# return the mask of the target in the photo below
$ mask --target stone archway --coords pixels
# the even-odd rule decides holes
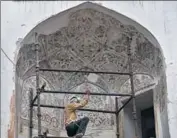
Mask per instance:
[[[85,69],[99,71],[109,71],[128,72],[128,65],[127,46],[131,45],[131,52],[133,56],[133,72],[141,75],[136,75],[135,80],[136,84],[135,89],[138,89],[142,87],[147,86],[151,83],[155,83],[155,86],[158,81],[157,90],[154,95],[158,97],[165,97],[161,98],[155,99],[154,102],[160,103],[161,112],[165,110],[165,104],[166,96],[164,96],[166,92],[166,89],[161,90],[163,85],[165,86],[166,82],[164,76],[164,61],[162,52],[158,43],[151,33],[137,23],[130,19],[96,4],[90,3],[88,2],[52,17],[41,23],[32,30],[23,40],[17,57],[16,76],[16,92],[19,97],[22,97],[22,93],[24,93],[22,83],[29,80],[27,79],[35,74],[35,66],[34,37],[34,32],[38,32],[39,36],[40,50],[39,54],[41,67],[67,69]],[[63,73],[48,73],[44,72],[40,74],[52,85],[53,85],[51,89],[66,89],[68,86],[77,87],[83,83],[83,76],[79,75]],[[102,81],[99,80],[94,84],[101,87],[108,92],[116,92],[121,91],[126,93],[129,92],[122,87],[129,85],[127,76],[104,75],[100,75]],[[53,134],[59,134],[62,128],[61,117],[57,117],[60,124],[54,128]],[[61,100],[65,96],[54,96],[56,99]],[[17,102],[17,107],[21,104],[23,100]],[[23,118],[18,118],[18,123],[24,120]],[[21,113],[22,111],[19,107],[17,112]],[[62,116],[62,112],[61,112],[55,116]],[[128,42],[128,38],[132,38],[132,41]],[[93,88],[98,89],[94,85]],[[110,126],[115,125],[110,123]],[[58,104],[63,104],[63,102]],[[114,103],[109,102],[110,104]]]

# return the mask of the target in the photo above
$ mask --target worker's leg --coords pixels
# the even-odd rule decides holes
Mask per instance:
[[[75,122],[78,126],[79,127],[76,133],[76,134],[80,134],[80,133],[84,135],[89,121],[89,118],[87,117],[85,117]]]
[[[70,124],[66,126],[67,135],[70,137],[72,137],[76,135],[78,128],[78,126],[73,122],[71,123]]]

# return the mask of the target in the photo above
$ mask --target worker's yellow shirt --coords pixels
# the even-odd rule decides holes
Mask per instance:
[[[88,102],[88,100],[83,100],[79,103],[72,103],[68,104],[65,108],[65,124],[67,123],[71,123],[69,122],[73,121],[77,119],[76,110],[85,106]]]

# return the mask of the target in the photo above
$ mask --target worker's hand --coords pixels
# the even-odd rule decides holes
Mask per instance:
[[[89,95],[90,95],[90,91],[88,90],[86,90],[86,94]]]
[[[89,90],[86,90],[85,94],[86,93],[85,99],[88,100],[89,100],[90,92]]]

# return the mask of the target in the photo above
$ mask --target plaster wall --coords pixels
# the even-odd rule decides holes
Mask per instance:
[[[133,118],[132,113],[132,108],[125,108],[124,113],[124,138],[130,138],[135,134],[134,123],[133,119],[131,118]],[[140,127],[141,121],[140,111],[141,110],[137,109],[138,124],[139,124],[138,130],[138,134],[139,138],[142,138],[141,133],[141,125]]]
[[[177,86],[175,82],[177,82],[177,60],[176,56],[177,46],[176,36],[177,28],[176,26],[177,22],[177,2],[173,1],[169,2],[151,1],[144,2],[139,1],[133,2],[128,1],[120,2],[113,1],[111,2],[103,1],[102,5],[118,12],[136,21],[149,30],[156,37],[162,48],[163,53],[165,57],[166,67],[167,84],[168,102],[167,110],[168,114],[168,120],[164,120],[169,122],[170,132],[171,138],[175,138],[177,134],[177,92]],[[84,1],[60,2],[18,2],[2,1],[1,4],[1,46],[8,56],[9,58],[13,60],[17,49],[16,42],[19,38],[24,38],[27,33],[36,25],[40,22],[57,13],[77,5]],[[14,75],[13,67],[13,63],[9,61],[1,50],[1,113],[1,118],[3,118],[1,124],[1,138],[7,138],[7,131],[9,123],[10,117],[10,99],[13,93],[14,87],[14,83],[13,79]],[[160,133],[165,132],[166,128],[164,128],[165,124],[161,124],[162,129]],[[162,121],[165,118],[162,112]],[[161,138],[161,136],[158,137]]]

